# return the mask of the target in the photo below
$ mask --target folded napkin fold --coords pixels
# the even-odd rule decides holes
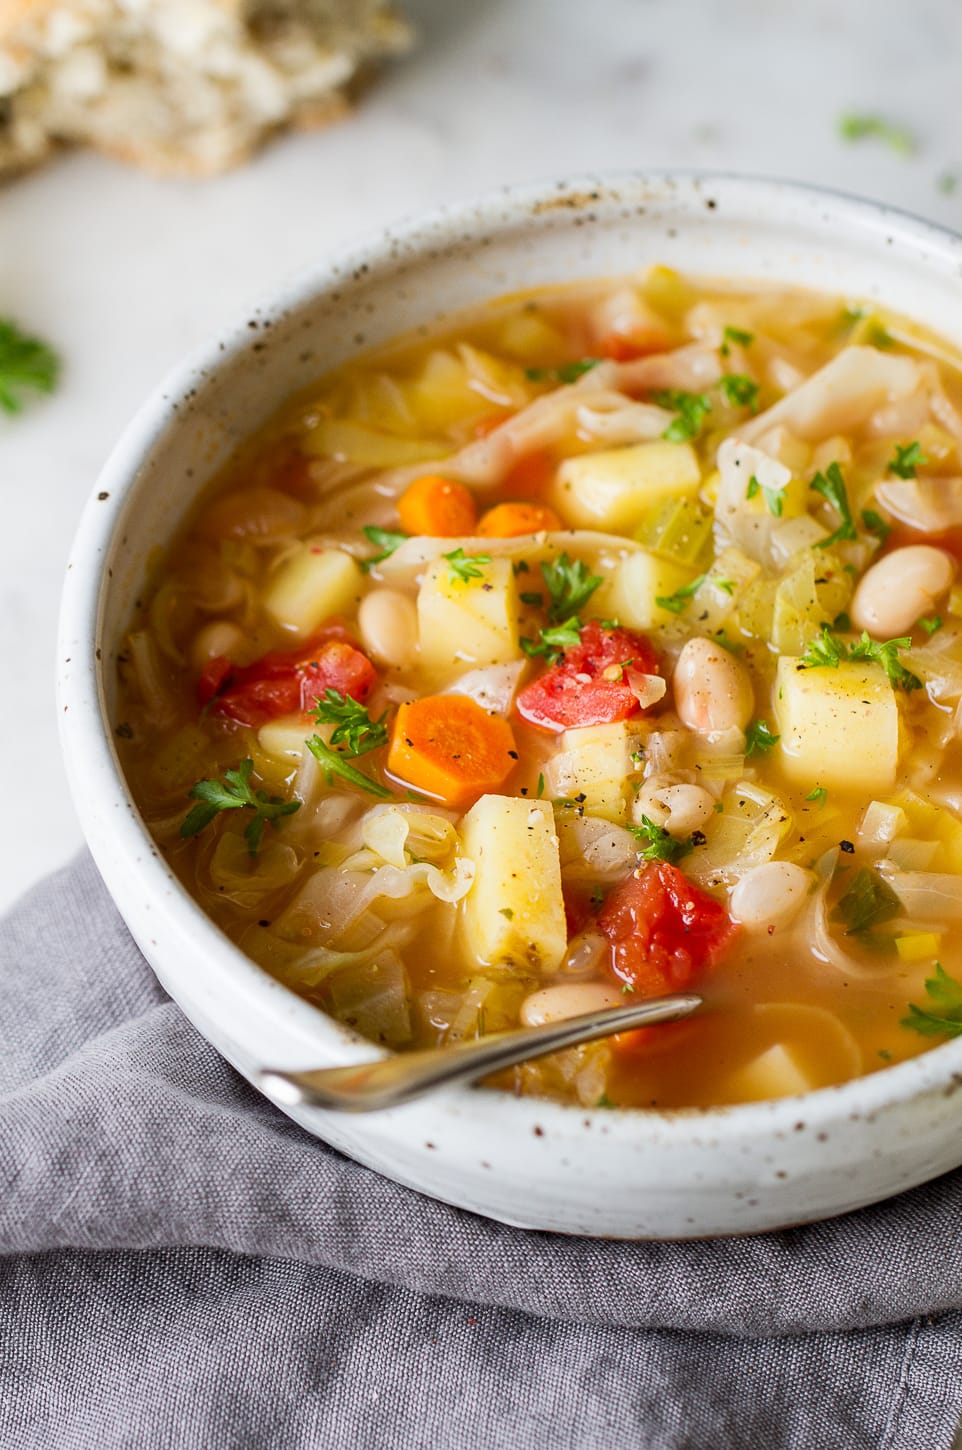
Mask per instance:
[[[88,856],[34,890],[0,926],[0,1399],[0,1443],[5,1447],[263,1447],[565,1447],[714,1447],[937,1450],[951,1446],[962,1399],[962,1172],[855,1215],[779,1234],[692,1244],[615,1243],[570,1239],[510,1228],[416,1195],[320,1145],[261,1099],[202,1039],[163,993],[124,927]]]

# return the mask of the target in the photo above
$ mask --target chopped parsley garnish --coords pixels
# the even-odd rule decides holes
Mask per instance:
[[[780,735],[774,734],[764,720],[759,719],[751,722],[746,731],[746,756],[766,753],[780,740]]]
[[[916,148],[916,142],[912,133],[906,128],[878,114],[849,112],[841,115],[838,122],[838,133],[845,142],[853,142],[869,139],[877,139],[902,156],[912,155]]]
[[[868,660],[881,665],[893,687],[907,693],[923,687],[921,680],[904,666],[899,659],[899,651],[911,649],[911,638],[907,636],[883,642],[874,640],[863,630],[859,640],[850,646],[831,631],[827,625],[823,625],[819,635],[807,644],[800,658],[802,668],[837,668],[843,660]]]
[[[943,627],[944,620],[940,616],[936,615],[928,618],[924,617],[919,618],[916,622],[917,626],[920,628],[930,637]]]
[[[878,512],[872,509],[863,509],[861,515],[862,523],[866,530],[877,537],[880,543],[884,544],[892,531],[890,526],[881,516]]]
[[[763,498],[770,513],[776,517],[781,517],[783,513],[784,501],[784,489],[762,485],[754,474],[749,479],[746,491],[746,499],[751,500],[761,491]]]
[[[901,1019],[900,1025],[913,1030],[924,1036],[962,1036],[962,985],[944,971],[940,963],[936,962],[934,966],[934,976],[924,982],[930,1006],[924,1009],[910,1003],[907,1016]]]
[[[363,532],[371,544],[381,551],[374,556],[362,562],[361,567],[364,572],[368,572],[373,566],[391,555],[409,537],[404,532],[386,530],[376,526],[364,526]]]
[[[579,560],[571,561],[565,551],[554,562],[542,562],[541,571],[550,596],[548,611],[549,623],[557,623],[579,613],[602,581],[601,576],[592,575],[585,564]]]
[[[23,406],[22,391],[29,390],[40,393],[53,392],[59,378],[60,364],[58,356],[47,344],[26,334],[12,321],[0,321],[0,409],[12,415],[20,412]]]
[[[545,778],[543,772],[539,772],[536,795],[539,799],[543,797],[545,788]]]
[[[691,838],[681,841],[674,839],[666,829],[656,824],[643,814],[641,825],[627,825],[628,830],[638,841],[647,843],[644,850],[639,852],[639,859],[644,861],[661,860],[674,863],[690,853],[694,844]]]
[[[513,908],[507,907],[499,909],[499,913],[509,921],[513,920],[514,914]]]
[[[688,584],[680,587],[671,596],[657,596],[655,601],[658,606],[675,614],[679,614],[683,612],[694,594],[707,578],[707,574],[701,574]]]
[[[855,935],[866,931],[899,915],[903,909],[900,898],[877,871],[863,867],[857,871],[848,888],[839,900],[832,914],[832,919],[844,924],[847,935]]]
[[[206,779],[197,782],[190,790],[189,797],[198,802],[187,814],[180,828],[181,838],[190,838],[206,827],[222,810],[251,809],[255,814],[243,832],[251,857],[257,854],[267,821],[277,828],[280,818],[298,811],[301,803],[267,795],[265,791],[252,789],[250,783],[254,767],[252,759],[248,758],[239,763],[236,769],[225,770],[223,781]]]
[[[580,642],[581,622],[579,616],[573,616],[560,624],[543,628],[537,641],[523,636],[519,641],[522,649],[529,658],[542,657],[551,664],[555,663],[565,649],[576,647]]]
[[[746,375],[736,374],[731,374],[721,377],[719,385],[727,401],[732,407],[747,406],[754,414],[758,409],[759,385]]]
[[[483,578],[483,566],[492,563],[491,556],[483,554],[471,555],[466,555],[462,546],[442,556],[449,566],[449,577],[452,581],[459,580],[466,583],[472,578]]]
[[[838,462],[832,462],[824,472],[819,471],[811,481],[810,488],[818,493],[836,508],[841,520],[840,524],[833,533],[826,538],[817,542],[814,547],[821,549],[827,548],[837,542],[846,541],[855,541],[858,537],[853,521],[845,484]]]
[[[806,802],[811,802],[820,806],[824,804],[827,798],[828,793],[826,787],[815,787],[805,798]]]
[[[347,755],[355,758],[387,743],[388,733],[384,723],[387,717],[387,711],[376,721],[372,720],[369,711],[355,699],[329,687],[325,691],[324,697],[318,700],[312,713],[316,724],[335,724],[330,740],[331,745],[343,744]]]
[[[895,455],[887,464],[889,471],[902,479],[910,479],[916,476],[917,468],[930,462],[917,440],[905,445],[895,445]]]
[[[536,382],[556,382],[566,384],[572,383],[599,364],[602,359],[596,358],[584,358],[579,360],[572,361],[555,368],[539,368],[535,367],[526,369],[525,374],[528,380]]]
[[[532,607],[541,607],[544,603],[544,596],[539,592],[530,591],[520,592],[520,599],[522,603]]]
[[[347,782],[381,798],[390,797],[391,791],[351,765],[344,754],[330,747],[319,736],[315,735],[306,740],[307,746],[326,774],[328,784],[332,784],[334,774]]]
[[[652,400],[659,406],[674,412],[678,415],[664,431],[663,438],[675,442],[685,442],[698,438],[706,418],[711,409],[711,402],[706,394],[669,389],[652,392]]]
[[[724,357],[729,356],[731,344],[747,347],[754,341],[754,333],[726,325],[723,330],[723,338],[719,353]]]

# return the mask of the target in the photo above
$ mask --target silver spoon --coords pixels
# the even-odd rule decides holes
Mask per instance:
[[[362,1112],[390,1108],[423,1095],[436,1088],[463,1081],[471,1081],[524,1060],[635,1028],[685,1017],[701,1005],[699,996],[676,995],[612,1009],[607,1009],[527,1029],[498,1032],[441,1050],[431,1049],[399,1054],[340,1067],[300,1071],[263,1068],[255,1075],[259,1085],[279,1103],[353,1112]]]

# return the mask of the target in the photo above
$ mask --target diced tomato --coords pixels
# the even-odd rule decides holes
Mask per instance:
[[[528,723],[545,730],[557,732],[569,727],[597,725],[625,720],[640,712],[641,707],[625,676],[627,667],[642,674],[658,674],[659,658],[647,637],[621,628],[604,629],[598,621],[592,619],[583,627],[579,644],[565,651],[560,661],[522,690],[517,701],[518,712]]]
[[[211,709],[247,726],[256,727],[285,714],[310,710],[329,687],[362,703],[377,681],[376,670],[365,654],[344,639],[327,639],[307,654],[302,650],[295,653],[271,652],[246,667],[235,667],[228,661],[219,659],[208,662],[198,682],[198,697],[203,705],[212,701]]]
[[[650,861],[643,867],[640,875],[632,874],[609,896],[598,917],[598,927],[608,939],[611,949],[610,967],[614,976],[642,997],[655,997],[686,988],[702,971],[716,963],[734,939],[739,929],[722,905],[692,884],[678,868],[665,861]]]

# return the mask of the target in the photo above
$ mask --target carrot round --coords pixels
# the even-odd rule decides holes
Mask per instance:
[[[395,718],[387,764],[389,773],[407,784],[455,808],[466,808],[480,795],[500,788],[516,765],[517,755],[512,729],[504,718],[489,714],[471,698],[454,694],[424,697],[401,705]]]
[[[472,535],[476,529],[477,517],[473,497],[464,485],[437,475],[424,475],[414,480],[398,501],[398,511],[402,532],[414,536],[455,537]]]
[[[547,531],[557,531],[563,528],[562,522],[553,509],[546,505],[527,502],[505,502],[495,506],[482,516],[477,527],[478,536],[507,538]]]

